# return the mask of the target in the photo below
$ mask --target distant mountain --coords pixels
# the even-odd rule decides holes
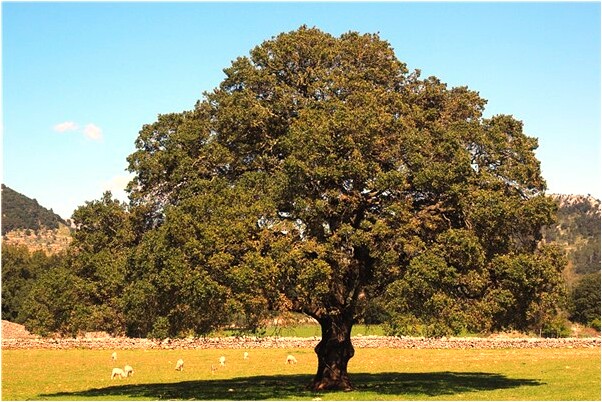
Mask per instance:
[[[37,201],[17,192],[2,184],[1,187],[1,205],[2,209],[1,232],[3,236],[10,232],[19,229],[37,231],[44,229],[58,229],[60,224],[66,225],[66,222],[57,214],[52,211],[41,206]]]
[[[591,196],[571,195],[559,195],[555,194],[550,196],[556,201],[558,208],[558,219],[556,225],[544,228],[543,233],[545,242],[555,242],[561,245],[566,249],[569,259],[569,276],[577,276],[600,272],[601,262],[601,201]]]

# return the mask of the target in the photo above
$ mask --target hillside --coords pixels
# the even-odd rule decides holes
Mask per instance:
[[[600,272],[601,258],[600,246],[601,242],[601,201],[590,196],[572,195],[552,195],[558,205],[558,220],[555,226],[544,228],[543,233],[545,242],[556,242],[565,248],[569,258],[568,277],[569,281],[581,275]]]
[[[17,192],[2,184],[2,195],[1,199],[2,211],[2,222],[1,220],[3,242],[10,245],[24,245],[31,251],[43,251],[50,255],[65,249],[71,241],[71,234],[67,223],[56,213],[40,205],[37,201]]]
[[[65,225],[67,223],[57,214],[41,206],[37,201],[17,192],[2,184],[1,188],[2,190],[1,204],[2,208],[2,235],[17,229],[31,230],[36,231],[42,229],[58,229],[61,223]]]
[[[17,229],[4,234],[2,238],[4,244],[19,246],[26,246],[29,252],[42,251],[50,255],[60,252],[66,249],[72,240],[71,231],[69,227],[61,223],[57,229],[47,229],[43,228],[36,231],[28,229]]]

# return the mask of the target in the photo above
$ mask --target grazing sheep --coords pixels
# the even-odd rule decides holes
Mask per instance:
[[[111,356],[112,360],[115,361],[117,360],[117,353],[115,352],[113,352]]]
[[[289,354],[286,359],[286,363],[289,364],[296,364],[297,362],[297,360],[293,355]]]
[[[126,376],[127,377],[132,376],[134,374],[134,370],[133,369],[130,365],[126,365],[123,370]]]
[[[248,352],[244,352],[243,357],[244,360],[248,360],[249,356],[249,353]]]
[[[184,362],[182,359],[179,359],[176,364],[175,370],[180,371],[182,371],[183,370]]]
[[[115,377],[124,378],[126,377],[126,375],[124,371],[120,368],[113,368],[111,376],[111,379],[114,379]]]
[[[225,362],[226,360],[225,356],[221,356],[219,359],[220,364],[221,366],[225,366]]]

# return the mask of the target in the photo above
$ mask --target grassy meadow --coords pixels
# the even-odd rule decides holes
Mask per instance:
[[[356,391],[315,393],[305,389],[316,369],[316,357],[312,349],[251,349],[249,360],[243,360],[243,350],[119,350],[116,364],[111,361],[111,350],[2,350],[2,400],[162,400],[166,399],[187,400],[310,400],[317,398],[324,400],[600,400],[600,349],[566,349],[440,350],[356,349],[356,354],[348,366]],[[128,363],[134,367],[134,377],[110,380],[111,369]],[[217,366],[220,355],[226,356],[226,365],[212,374],[211,365]],[[296,365],[284,364],[287,353],[293,353],[299,361]],[[184,371],[180,372],[173,370],[179,357],[185,361]]]

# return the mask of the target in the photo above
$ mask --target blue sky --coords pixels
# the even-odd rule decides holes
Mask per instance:
[[[503,3],[341,2],[239,3],[81,2],[2,2],[2,55],[3,183],[68,218],[77,206],[100,197],[106,189],[125,200],[122,190],[128,178],[126,157],[134,151],[134,142],[142,125],[154,122],[158,114],[190,110],[205,91],[214,89],[224,77],[223,71],[236,57],[244,55],[265,40],[306,23],[337,36],[345,32],[378,33],[394,47],[397,57],[412,69],[421,69],[423,76],[435,75],[450,86],[466,85],[488,100],[486,115],[509,114],[524,122],[524,132],[539,139],[538,154],[549,193],[590,194],[600,199],[600,2]]]

